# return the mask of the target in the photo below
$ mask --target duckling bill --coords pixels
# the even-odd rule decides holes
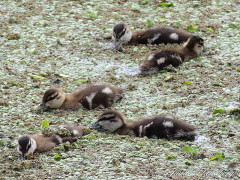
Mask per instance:
[[[42,99],[42,103],[40,106],[44,109],[42,110],[47,111],[49,108],[54,109],[75,110],[79,109],[80,108],[85,108],[89,110],[97,108],[106,108],[110,106],[114,103],[119,101],[123,96],[123,89],[107,85],[87,85],[86,87],[82,88],[79,89],[69,94],[66,94],[62,89],[58,88],[52,88],[46,91]]]
[[[69,135],[56,134],[46,135],[41,133],[30,135],[25,135],[21,136],[18,140],[17,152],[24,157],[27,156],[32,155],[36,152],[38,152],[40,153],[49,151],[56,146],[62,143],[64,143],[68,141],[71,142],[75,141],[83,135],[84,128],[83,126],[71,125],[65,125],[67,126],[62,126],[67,129],[70,133]]]
[[[138,44],[166,44],[170,43],[171,44],[175,43],[180,44],[186,42],[192,35],[189,33],[185,31],[179,29],[175,29],[170,27],[160,26],[152,28],[150,28],[146,30],[133,33],[128,27],[127,25],[123,23],[118,23],[120,24],[115,25],[113,29],[113,38],[115,42],[116,48],[117,50],[121,50],[123,44],[137,45]]]
[[[143,119],[139,121],[133,122],[127,122],[123,114],[117,111],[111,110],[103,113],[99,118],[97,122],[93,124],[91,128],[98,129],[103,129],[119,135],[127,135],[139,137],[143,137],[145,136],[149,138],[154,138],[158,139],[163,138],[171,140],[173,139],[180,140],[194,140],[196,135],[195,128],[191,125],[183,121],[170,116],[163,115],[159,115],[148,118]]]
[[[202,38],[198,36],[193,36],[189,38],[187,42],[180,46],[174,48],[172,47],[170,48],[168,47],[162,50],[158,50],[158,51],[152,53],[140,66],[140,74],[144,75],[157,72],[161,70],[167,66],[171,65],[174,67],[176,67],[189,60],[196,57],[201,54],[204,48],[204,42]]]

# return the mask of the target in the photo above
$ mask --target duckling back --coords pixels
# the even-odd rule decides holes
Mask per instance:
[[[110,106],[114,103],[119,101],[123,96],[123,90],[120,88],[115,87],[106,85],[92,85],[84,88],[81,93],[82,95],[81,103],[83,106],[85,108],[90,110],[98,107],[101,108],[106,108]]]
[[[167,50],[162,50],[154,52],[148,57],[148,59],[143,62],[140,66],[140,74],[147,74],[152,72],[156,72],[163,69],[165,67],[171,65],[174,67],[181,65],[185,58],[185,56],[181,51],[177,51],[176,49],[171,50],[169,49],[170,50],[165,49]]]
[[[203,39],[198,36],[192,36],[183,45],[179,45],[175,47],[171,46],[170,45],[162,50],[156,51],[151,54],[140,66],[140,74],[145,74],[154,73],[158,71],[163,69],[165,67],[171,65],[174,67],[176,67],[186,61],[196,57],[203,51],[204,45]]]
[[[185,42],[189,39],[188,38],[192,36],[191,34],[182,30],[176,29],[170,27],[158,26],[160,27],[152,28],[151,28],[147,30],[134,33],[132,38],[129,44],[169,44],[173,44],[175,43],[180,44]]]
[[[186,140],[194,140],[195,136],[196,136],[195,129],[193,126],[181,120],[176,119],[170,116],[159,115],[151,118],[145,119],[136,123],[134,126],[133,130],[137,137],[143,137],[145,136],[149,138],[157,138],[155,139],[163,138],[171,140],[171,139]]]

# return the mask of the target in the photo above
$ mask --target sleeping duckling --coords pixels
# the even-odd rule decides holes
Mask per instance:
[[[163,138],[171,140],[171,139],[184,140],[194,140],[196,135],[195,128],[191,125],[183,121],[170,116],[160,115],[155,116],[131,123],[126,121],[124,115],[117,111],[111,110],[105,112],[101,115],[96,123],[92,124],[91,128],[96,129],[102,129],[121,135],[127,135],[139,137],[143,137],[145,136],[149,138],[154,138],[158,139]]]
[[[60,144],[69,141],[69,142],[73,142],[75,141],[83,135],[84,128],[83,126],[71,125],[67,125],[62,127],[71,133],[70,134],[66,136],[64,135],[56,134],[46,135],[41,133],[37,134],[29,135],[25,135],[21,136],[18,140],[18,144],[17,149],[18,153],[22,155],[23,157],[26,155],[31,155],[36,152],[40,152],[38,153],[50,151],[51,149]]]
[[[193,36],[188,39],[188,41],[184,43],[181,47],[172,48],[168,48],[154,52],[140,65],[140,74],[144,75],[160,71],[161,70],[165,67],[169,65],[176,67],[185,62],[191,59],[196,57],[200,54],[201,54],[204,48],[204,43],[203,39],[198,36]]]
[[[48,108],[52,108],[56,109],[56,108],[68,110],[76,110],[82,107],[87,109],[90,110],[98,107],[101,108],[106,108],[110,106],[114,103],[120,100],[123,96],[123,89],[107,85],[87,85],[86,87],[78,89],[70,94],[65,94],[64,91],[59,88],[52,88],[46,91],[42,99],[42,102],[41,107],[47,112]]]
[[[140,31],[135,33],[132,33],[130,29],[128,28],[126,24],[122,23],[118,23],[120,24],[115,25],[113,29],[113,38],[115,41],[116,48],[117,50],[121,50],[122,44],[130,44],[134,45],[141,44],[159,44],[163,43],[164,44],[170,43],[171,44],[175,43],[180,44],[187,41],[189,37],[193,36],[189,33],[185,31],[179,29],[175,29],[170,27],[159,26],[154,28],[150,28],[144,31]]]

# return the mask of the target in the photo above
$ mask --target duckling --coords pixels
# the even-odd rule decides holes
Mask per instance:
[[[90,110],[98,107],[101,108],[106,108],[110,106],[114,103],[120,100],[123,96],[123,89],[107,85],[87,85],[87,86],[79,89],[75,91],[70,94],[65,94],[64,91],[59,88],[52,88],[46,91],[42,99],[42,103],[40,106],[44,109],[42,110],[46,111],[50,108],[52,108],[56,109],[56,108],[68,110],[76,110],[82,107],[87,109]]]
[[[196,57],[201,54],[204,48],[204,41],[201,37],[197,36],[193,36],[189,38],[187,42],[185,42],[182,46],[173,48],[168,48],[154,52],[140,65],[140,74],[144,75],[147,74],[156,72],[161,70],[165,67],[169,65],[176,67],[183,63],[184,62]]]
[[[36,152],[40,152],[38,153],[50,151],[51,149],[60,144],[68,141],[71,142],[75,141],[83,135],[84,128],[83,126],[71,125],[65,125],[67,126],[63,126],[66,130],[70,132],[70,135],[66,136],[64,135],[56,134],[46,135],[41,133],[30,135],[25,135],[21,136],[18,140],[17,152],[24,157],[26,155],[31,155]]]
[[[116,48],[117,50],[121,50],[122,46],[122,44],[130,44],[134,45],[141,44],[161,44],[161,43],[165,44],[169,43],[171,44],[175,43],[180,44],[187,41],[189,37],[193,36],[189,33],[185,31],[179,29],[175,29],[170,27],[159,26],[154,28],[150,28],[144,31],[141,31],[133,33],[131,31],[126,24],[122,23],[118,23],[120,24],[115,25],[113,29],[113,36],[112,36],[115,41]]]
[[[191,125],[183,121],[170,116],[163,115],[159,115],[144,119],[139,121],[133,122],[127,122],[123,114],[119,112],[114,110],[110,110],[105,112],[101,115],[96,123],[92,124],[91,128],[96,129],[102,129],[121,135],[127,135],[139,137],[143,137],[145,136],[149,138],[154,138],[158,139],[163,138],[171,140],[171,139],[184,140],[194,140],[196,134],[195,132],[195,128]]]

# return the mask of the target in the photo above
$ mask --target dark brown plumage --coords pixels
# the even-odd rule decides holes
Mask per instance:
[[[175,47],[168,48],[170,47],[168,47],[162,50],[159,50],[152,53],[140,66],[140,74],[147,74],[155,72],[157,72],[167,66],[171,65],[175,67],[179,66],[180,64],[198,56],[203,50],[204,46],[203,39],[198,36],[193,36],[188,39],[188,41],[181,46]]]
[[[92,127],[97,129],[101,128],[117,134],[123,135],[127,135],[141,137],[145,136],[149,138],[163,138],[171,140],[171,139],[186,140],[194,140],[196,134],[195,132],[195,128],[191,125],[183,121],[170,116],[162,115],[153,116],[153,117],[134,122],[126,122],[125,118],[120,112],[116,111],[105,111],[100,117],[96,123]]]
[[[185,31],[168,27],[160,26],[159,26],[155,28],[151,28],[147,30],[134,33],[131,40],[130,39],[129,44],[134,44],[132,45],[141,44],[169,44],[167,43],[172,44],[176,43],[179,44],[186,42],[188,39],[188,38],[192,36],[191,34]],[[159,33],[159,37],[157,36]],[[174,37],[175,34],[175,39]]]
[[[101,108],[106,108],[110,106],[114,103],[121,99],[123,95],[123,90],[120,88],[115,87],[107,85],[87,85],[86,87],[78,89],[70,94],[66,94],[59,88],[53,88],[46,91],[43,97],[42,101],[43,107],[56,108],[63,109],[76,110],[82,107],[90,110],[98,107]]]
[[[152,28],[150,28],[146,30],[133,33],[130,30],[127,26],[127,25],[123,23],[118,23],[120,24],[115,25],[113,29],[113,37],[115,41],[117,49],[121,49],[122,44],[128,44],[132,45],[143,44],[171,44],[175,43],[180,44],[185,42],[189,39],[188,38],[192,36],[191,34],[185,31],[179,29],[175,29],[170,27],[160,26]]]
[[[61,127],[59,126],[53,128],[58,128],[56,129],[61,130],[61,128],[65,128],[68,132],[68,134],[55,133],[45,134],[40,133],[31,135],[25,135],[21,136],[18,140],[18,144],[17,149],[18,153],[24,156],[27,155],[31,155],[36,152],[40,153],[49,151],[56,146],[67,141],[72,142],[76,141],[78,138],[82,137],[84,131],[84,127],[83,126],[75,125],[65,125]]]

